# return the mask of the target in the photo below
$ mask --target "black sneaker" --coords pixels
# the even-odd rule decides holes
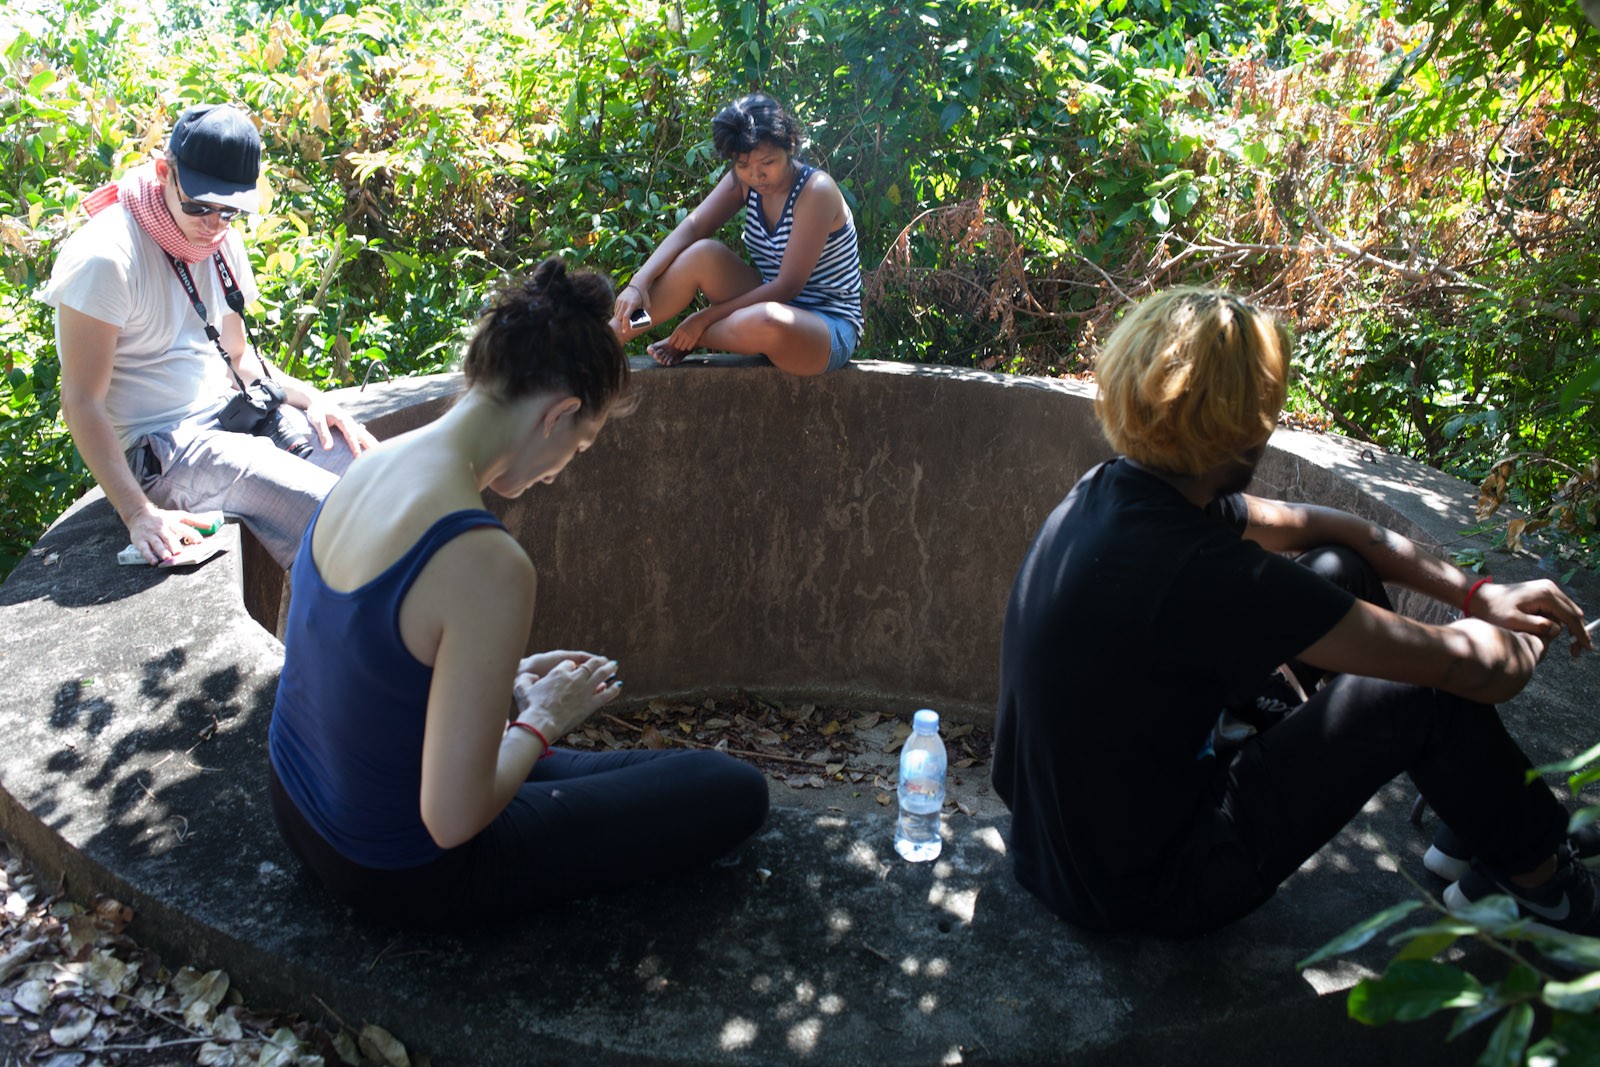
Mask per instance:
[[[1459,911],[1486,897],[1497,894],[1509,896],[1517,905],[1521,916],[1545,927],[1588,936],[1600,936],[1600,892],[1596,885],[1596,873],[1581,863],[1570,848],[1561,848],[1557,854],[1557,870],[1549,880],[1537,887],[1520,887],[1476,860],[1461,879],[1447,887],[1443,895],[1444,905],[1452,911]]]
[[[1452,882],[1462,879],[1471,867],[1473,858],[1470,846],[1444,823],[1440,822],[1437,826],[1432,843],[1422,859],[1425,868],[1442,879]],[[1590,823],[1569,835],[1568,842],[1580,860],[1589,861],[1600,857],[1600,824]]]

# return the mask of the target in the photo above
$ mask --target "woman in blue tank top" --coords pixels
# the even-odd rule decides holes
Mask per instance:
[[[682,318],[668,337],[649,346],[650,355],[663,365],[674,365],[699,346],[768,358],[774,365],[793,374],[810,375],[844,367],[854,351],[862,329],[860,256],[852,215],[832,177],[796,158],[802,135],[795,119],[771,97],[758,93],[742,98],[719,112],[712,122],[716,153],[732,164],[714,188],[659,246],[616,296],[611,326],[624,342],[672,319],[703,292],[711,305]],[[744,239],[752,264],[713,237],[741,208],[746,211]]]
[[[554,478],[594,441],[607,419],[632,407],[627,361],[605,318],[613,299],[609,283],[594,274],[570,275],[552,258],[526,282],[503,291],[481,321],[464,360],[465,395],[437,421],[387,442],[355,464],[328,496],[304,536],[292,577],[284,666],[269,734],[272,810],[291,849],[335,894],[364,914],[394,925],[438,928],[485,922],[703,864],[725,853],[761,825],[768,805],[765,778],[754,768],[719,753],[683,750],[577,753],[551,745],[619,694],[616,660],[584,651],[557,651],[522,657],[534,610],[535,570],[526,553],[481,502],[484,489],[508,498]]]

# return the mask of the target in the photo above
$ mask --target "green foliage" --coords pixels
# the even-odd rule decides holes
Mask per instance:
[[[149,158],[182,105],[228,99],[251,109],[264,133],[270,205],[246,225],[263,294],[252,315],[257,343],[297,373],[324,384],[360,381],[379,360],[396,375],[447,368],[476,310],[499,280],[553,254],[624,278],[706,192],[721,169],[709,146],[709,116],[735,95],[760,87],[791,103],[809,131],[808,153],[840,182],[861,233],[869,305],[861,355],[1042,374],[1088,374],[1096,347],[1129,300],[1174,283],[1226,284],[1280,310],[1301,329],[1292,417],[1380,443],[1485,484],[1484,506],[1519,509],[1504,531],[1512,548],[1543,528],[1577,561],[1593,553],[1600,494],[1595,397],[1600,384],[1600,136],[1595,33],[1575,3],[1403,3],[1395,10],[1243,0],[686,0],[650,1],[188,0],[151,7],[128,0],[13,0],[0,30],[0,335],[7,341],[0,486],[11,525],[0,532],[3,568],[87,482],[58,421],[51,314],[33,299],[87,192]]]
[[[1600,1057],[1600,939],[1542,928],[1518,917],[1517,905],[1507,896],[1491,896],[1458,913],[1449,913],[1430,895],[1423,899],[1403,901],[1359,923],[1299,963],[1301,969],[1362,948],[1386,933],[1397,954],[1382,974],[1355,984],[1346,999],[1350,1018],[1369,1025],[1414,1021],[1445,1012],[1456,1012],[1449,1034],[1452,1041],[1497,1019],[1487,1034],[1478,1065],[1575,1065],[1596,1063]],[[1465,937],[1487,944],[1508,965],[1500,979],[1486,983],[1456,965],[1435,959]],[[1565,774],[1572,796],[1600,777],[1600,745],[1577,757],[1528,771],[1530,783],[1546,774]],[[1586,806],[1572,816],[1572,830],[1600,819],[1600,807]],[[1426,922],[1390,933],[1420,913]],[[1548,1032],[1533,1040],[1541,1019],[1547,1019]]]

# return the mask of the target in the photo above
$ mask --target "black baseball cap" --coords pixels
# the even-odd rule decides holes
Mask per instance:
[[[177,167],[179,183],[186,197],[252,212],[259,208],[257,181],[260,172],[261,140],[256,127],[243,112],[229,105],[202,105],[189,108],[180,115],[169,140],[168,160]]]

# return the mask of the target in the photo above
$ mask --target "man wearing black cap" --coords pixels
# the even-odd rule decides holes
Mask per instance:
[[[220,511],[244,520],[278,562],[288,567],[316,506],[355,456],[376,442],[365,429],[308,385],[282,373],[248,344],[241,310],[258,296],[249,260],[231,220],[259,205],[260,136],[250,119],[231,105],[189,107],[175,125],[165,154],[85,199],[91,219],[64,243],[43,298],[56,308],[63,416],[84,459],[146,561],[159,564],[199,538],[205,512]]]

